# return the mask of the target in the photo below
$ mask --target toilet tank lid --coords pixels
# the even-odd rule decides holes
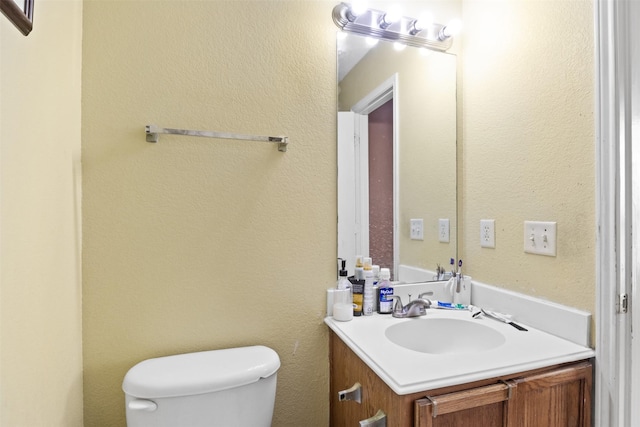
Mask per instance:
[[[275,351],[265,346],[251,346],[174,355],[150,359],[141,362],[131,368],[125,376],[122,387],[124,392],[128,395],[140,398],[155,398],[185,396],[213,392],[238,387],[256,382],[262,378],[266,378],[276,373],[280,366],[280,359]]]

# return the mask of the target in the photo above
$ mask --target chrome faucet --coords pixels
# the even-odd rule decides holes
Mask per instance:
[[[433,293],[425,293],[420,295],[418,299],[411,301],[405,306],[403,306],[400,296],[391,296],[395,301],[394,307],[392,312],[392,316],[398,318],[416,317],[426,315],[426,309],[431,306],[431,301],[427,299],[422,298],[423,295]]]

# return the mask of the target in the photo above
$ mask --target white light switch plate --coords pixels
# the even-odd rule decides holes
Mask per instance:
[[[556,226],[557,222],[524,221],[524,251],[528,253],[549,256],[556,256],[556,239],[557,235]]]
[[[449,219],[439,219],[439,225],[438,229],[439,237],[439,242],[448,243],[450,242],[450,226]]]
[[[424,240],[424,232],[423,219],[411,219],[410,222],[410,239],[415,240]]]

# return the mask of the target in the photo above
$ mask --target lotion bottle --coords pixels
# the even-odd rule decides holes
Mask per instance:
[[[364,280],[363,261],[363,259],[362,255],[357,255],[355,261],[355,271],[354,276],[356,280]]]

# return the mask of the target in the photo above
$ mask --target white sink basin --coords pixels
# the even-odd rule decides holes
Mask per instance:
[[[431,318],[427,317],[409,319],[401,323],[397,323],[386,328],[385,335],[390,341],[402,347],[419,352],[433,354],[474,353],[493,349],[504,344],[506,339],[502,333],[475,320],[471,320],[444,318]]]
[[[544,332],[526,324],[528,331],[520,331],[510,325],[487,318],[473,319],[469,311],[428,309],[428,315],[417,318],[395,318],[387,314],[376,314],[358,317],[348,322],[335,321],[332,317],[326,317],[325,322],[335,334],[397,394],[404,395],[503,376],[540,368],[594,357],[594,350]]]

